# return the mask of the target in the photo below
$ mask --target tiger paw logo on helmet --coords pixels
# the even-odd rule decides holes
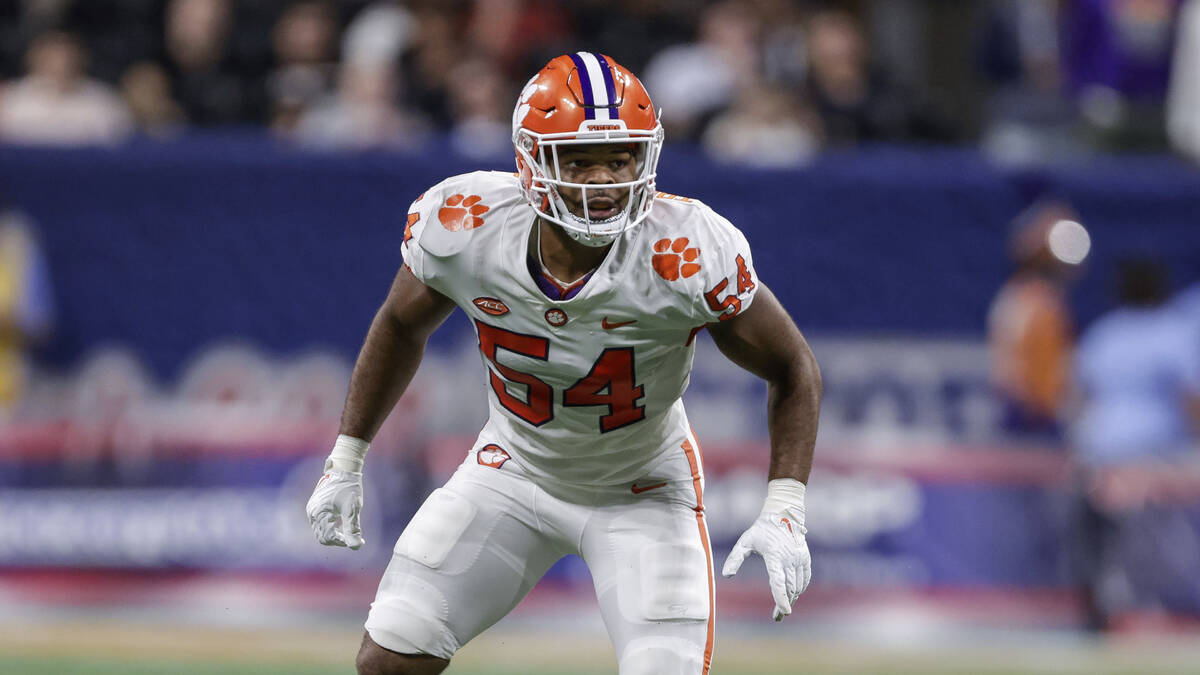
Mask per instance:
[[[438,218],[443,227],[450,231],[459,231],[473,229],[484,224],[483,214],[491,209],[487,206],[479,203],[482,198],[477,195],[465,196],[461,194],[454,194],[449,197],[438,212]]]
[[[701,251],[696,247],[689,247],[690,241],[685,236],[673,240],[666,238],[659,240],[654,244],[653,248],[656,253],[652,256],[651,263],[655,271],[665,280],[672,281],[693,276],[701,270],[701,265],[696,261]]]

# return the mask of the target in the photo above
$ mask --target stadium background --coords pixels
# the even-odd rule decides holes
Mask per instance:
[[[758,270],[812,340],[827,386],[808,516],[816,577],[791,620],[773,625],[762,566],[718,583],[717,672],[1197,672],[1194,640],[1200,609],[1200,472],[1191,464],[1141,465],[1135,479],[1152,498],[1120,507],[1121,532],[1106,564],[1120,589],[1106,630],[1091,632],[1072,562],[1074,486],[1071,434],[1032,439],[1005,425],[1004,402],[989,380],[988,312],[1013,267],[1009,245],[1022,211],[1047,196],[1071,204],[1090,235],[1091,251],[1070,287],[1069,310],[1080,334],[1113,307],[1114,263],[1132,253],[1164,263],[1177,291],[1200,279],[1200,181],[1186,136],[1167,132],[1186,59],[1188,2],[843,2],[604,3],[496,2],[108,2],[2,2],[0,193],[7,218],[30,236],[51,292],[37,295],[43,327],[26,335],[21,391],[0,418],[0,671],[22,672],[347,672],[366,606],[403,522],[461,459],[485,415],[483,372],[469,326],[456,316],[434,338],[416,382],[373,447],[367,481],[366,548],[356,553],[316,546],[302,508],[334,436],[353,355],[396,267],[408,202],[441,178],[473,169],[511,169],[506,127],[516,88],[549,55],[582,47],[606,52],[642,74],[670,124],[658,188],[708,202],[748,234]],[[766,460],[765,387],[730,364],[702,337],[687,403],[706,458],[709,519],[718,562],[760,506]],[[567,558],[498,630],[467,648],[452,672],[611,672],[586,568]],[[70,105],[111,121],[82,136],[57,116],[68,104],[27,94],[37,46],[65,36],[90,53],[89,83],[110,95]],[[858,67],[871,85],[864,105],[838,105],[837,82]],[[209,63],[177,45],[205,41],[178,27],[181,15],[211,28]],[[131,73],[157,68],[163,82],[153,106]],[[355,69],[365,69],[391,86],[354,90]],[[1135,59],[1119,38],[1140,35]],[[871,58],[855,58],[856,30]]]

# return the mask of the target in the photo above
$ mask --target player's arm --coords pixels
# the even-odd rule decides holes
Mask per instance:
[[[370,442],[414,376],[421,361],[428,338],[450,315],[455,306],[451,300],[423,283],[405,266],[397,273],[386,299],[374,317],[354,367],[339,430],[340,434]]]
[[[750,553],[759,553],[765,561],[775,603],[774,618],[778,620],[790,613],[792,605],[811,579],[811,562],[806,541],[804,496],[813,458],[822,389],[819,369],[809,345],[782,306],[768,288],[760,283],[754,303],[732,319],[708,326],[719,349],[736,364],[766,380],[768,387],[768,426],[771,450],[767,497],[759,517],[736,543],[724,565],[723,575],[733,576]]]
[[[771,456],[768,480],[788,478],[807,483],[812,464],[822,389],[818,365],[808,343],[769,288],[760,283],[754,303],[744,312],[727,321],[709,325],[709,332],[724,355],[739,366],[765,380],[768,387],[768,426],[771,449]]]
[[[357,548],[364,544],[359,519],[362,504],[362,470],[369,443],[412,379],[420,364],[428,337],[447,318],[454,308],[453,302],[417,279],[407,267],[402,267],[396,276],[384,302],[375,315],[359,354],[352,374],[337,441],[325,464],[324,473],[308,502],[306,511],[319,543]]]

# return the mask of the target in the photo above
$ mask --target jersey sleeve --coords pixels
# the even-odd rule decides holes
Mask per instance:
[[[436,186],[418,196],[408,209],[401,250],[404,263],[416,278],[427,285],[433,286],[433,282],[436,277],[436,261],[431,259],[421,244],[426,228],[434,215],[432,206],[438,202],[433,193],[437,192]]]
[[[692,312],[698,323],[708,323],[730,320],[749,308],[753,301],[758,288],[758,279],[754,269],[752,256],[749,244],[742,232],[726,219],[706,208],[700,254],[701,268],[696,276],[700,279],[699,290],[692,299]]]
[[[476,287],[480,271],[477,262],[481,250],[485,250],[503,218],[497,218],[500,193],[511,187],[516,178],[499,172],[473,172],[448,178],[428,190],[415,200],[408,210],[402,248],[404,263],[421,282],[456,302]],[[490,228],[486,226],[488,221],[497,222]]]
[[[484,221],[473,214],[486,212],[488,208],[476,205],[480,197],[472,196],[478,186],[470,184],[470,175],[452,177],[429,189],[414,201],[408,211],[402,249],[404,263],[421,282],[452,299],[456,299],[455,287],[472,274],[469,266],[465,268],[462,253],[473,246],[478,226]]]

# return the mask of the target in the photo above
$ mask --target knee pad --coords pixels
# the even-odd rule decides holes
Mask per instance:
[[[619,675],[701,675],[704,664],[703,647],[685,639],[659,636],[654,636],[634,640],[630,642],[621,656],[619,664]]]
[[[371,605],[365,627],[373,640],[382,647],[402,654],[425,654],[450,660],[460,645],[446,624],[448,609],[444,596],[430,584],[412,576],[407,576],[385,595],[381,593]]]

